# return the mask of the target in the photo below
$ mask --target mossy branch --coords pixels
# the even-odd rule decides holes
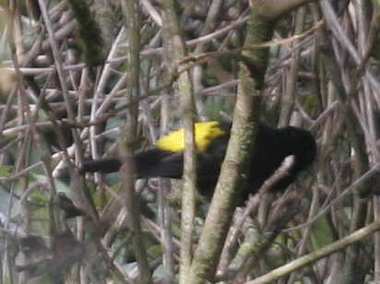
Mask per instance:
[[[194,227],[195,211],[196,175],[196,164],[194,128],[194,108],[193,87],[189,71],[179,73],[178,80],[178,90],[181,95],[181,107],[183,114],[183,126],[185,133],[185,146],[184,159],[182,204],[181,227],[181,238],[180,283],[189,283],[190,273],[189,275],[192,258],[192,248],[193,244],[192,237]],[[169,69],[172,72],[176,70],[178,62],[182,61],[186,56],[186,48],[182,37],[178,18],[176,12],[175,1],[171,0],[162,0],[163,12],[163,26],[165,38],[165,44],[168,48]]]
[[[80,0],[69,0],[74,16],[78,23],[78,28],[80,39],[81,45],[83,49],[84,56],[84,60],[88,66],[93,67],[104,63],[105,58],[105,54],[103,51],[103,40],[101,36],[101,31],[97,23],[92,15],[88,5],[86,1]]]
[[[252,1],[252,8],[247,30],[247,34],[243,49],[240,67],[240,81],[234,113],[231,135],[224,162],[221,169],[221,174],[215,192],[195,254],[191,269],[191,283],[203,283],[214,278],[220,255],[223,247],[236,205],[236,201],[250,166],[248,158],[254,147],[254,138],[256,134],[256,126],[258,121],[261,99],[261,95],[264,85],[264,79],[268,63],[269,53],[269,48],[255,49],[244,48],[253,45],[269,41],[272,37],[273,31],[273,23],[279,16],[306,2],[304,1],[281,1],[281,5],[276,1]],[[274,11],[281,6],[281,13]]]
[[[243,55],[245,59],[240,66],[240,82],[236,105],[235,106],[231,136],[228,147],[225,160],[222,166],[221,173],[200,240],[194,258],[192,266],[192,283],[203,283],[208,279],[213,279],[220,254],[230,225],[236,204],[237,197],[244,182],[244,178],[249,167],[248,162],[249,153],[253,147],[256,128],[256,123],[258,119],[259,109],[261,99],[260,95],[268,60],[268,53],[267,49],[254,50],[246,51]],[[245,42],[245,46],[261,42],[268,41],[272,36],[272,22],[260,17],[253,8],[251,12],[251,17],[248,26],[248,35]]]

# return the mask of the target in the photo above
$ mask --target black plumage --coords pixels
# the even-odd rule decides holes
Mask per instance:
[[[267,179],[279,168],[286,157],[292,155],[294,156],[294,162],[289,170],[289,174],[279,180],[274,184],[272,189],[276,191],[284,190],[288,185],[294,181],[300,171],[308,167],[314,161],[316,154],[316,144],[314,139],[310,132],[297,127],[288,127],[275,129],[260,123],[256,138],[256,143],[252,155],[251,166],[247,180],[241,195],[241,201],[246,200],[250,194],[254,194]],[[225,131],[225,135],[215,138],[203,152],[197,152],[198,164],[197,172],[198,182],[198,186],[200,193],[211,198],[220,172],[220,168],[224,158],[228,142],[230,125],[220,124],[220,127]],[[183,171],[183,153],[175,153],[161,150],[156,147],[136,154],[135,158],[137,178],[162,177],[173,178],[178,179],[182,177]],[[109,173],[118,171],[121,166],[121,161],[112,158],[93,161],[85,161],[81,169],[82,172],[96,172]]]

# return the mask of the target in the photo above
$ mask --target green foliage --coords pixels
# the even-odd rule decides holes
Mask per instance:
[[[235,99],[236,98],[226,97],[217,97],[215,98],[211,98],[205,103],[207,116],[210,120],[225,121],[226,119],[225,114],[231,113],[231,112],[233,108],[233,103]]]
[[[0,177],[7,177],[11,176],[12,170],[13,170],[13,166],[1,165],[0,166]]]
[[[319,102],[317,96],[306,95],[304,96],[300,96],[299,99],[300,102],[304,108],[307,113],[313,117],[317,114],[320,107]]]
[[[311,237],[312,243],[314,248],[317,249],[321,248],[333,242],[334,240],[333,232],[328,221],[327,221],[326,217],[324,217],[319,219],[313,224],[312,229]]]

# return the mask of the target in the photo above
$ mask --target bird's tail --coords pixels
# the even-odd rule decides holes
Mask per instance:
[[[81,167],[80,168],[80,173],[84,173],[89,172],[94,173],[92,172],[108,173],[117,172],[120,168],[122,164],[120,160],[113,158],[109,158],[105,159],[91,160],[84,161]]]

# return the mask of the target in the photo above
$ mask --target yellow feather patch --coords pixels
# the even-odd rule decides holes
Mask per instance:
[[[208,146],[214,139],[219,137],[225,134],[225,131],[221,129],[217,121],[211,121],[209,122],[200,122],[194,124],[195,128],[195,139],[196,149],[201,152],[206,151]],[[181,129],[171,132],[167,135],[158,140],[155,144],[157,148],[165,151],[174,152],[184,152],[184,131],[181,127]]]

